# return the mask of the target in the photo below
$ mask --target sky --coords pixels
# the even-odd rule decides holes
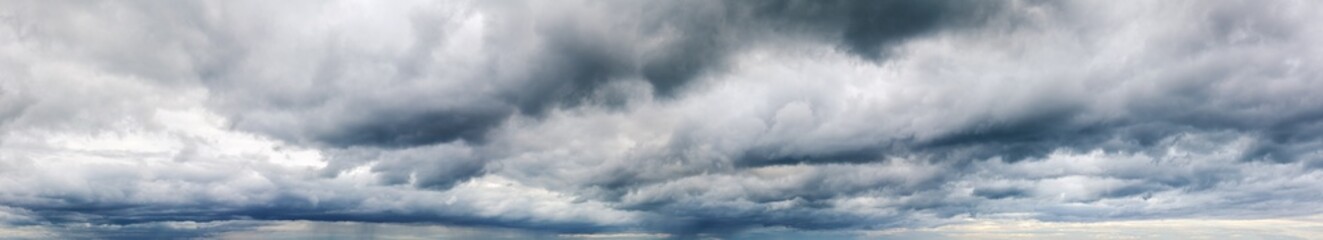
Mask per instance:
[[[1319,239],[1323,234],[1323,93],[1323,2],[1300,0],[1109,1],[919,0],[427,1],[86,1],[0,0],[0,239],[1088,239]]]

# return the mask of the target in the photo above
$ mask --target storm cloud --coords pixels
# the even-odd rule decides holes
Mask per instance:
[[[1323,214],[1323,201],[1323,88],[1323,32],[1313,26],[1323,5],[1306,1],[1043,2],[1039,1],[542,1],[266,2],[251,1],[81,2],[0,0],[0,235],[39,238],[220,238],[342,224],[378,229],[497,237],[492,229],[518,229],[499,238],[567,237],[618,234],[644,237],[756,238],[769,232],[869,234],[869,230],[964,231],[958,226],[989,221],[1063,223],[1198,219],[1291,219]]]

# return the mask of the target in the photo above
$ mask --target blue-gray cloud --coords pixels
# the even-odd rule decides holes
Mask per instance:
[[[163,237],[214,237],[263,225],[244,221],[333,221],[513,228],[545,233],[663,232],[679,237],[732,236],[770,229],[826,231],[934,227],[972,218],[1089,221],[1184,218],[1269,218],[1316,213],[1323,159],[1323,88],[1319,31],[1309,28],[1319,4],[1306,2],[1178,1],[1148,3],[1001,1],[732,1],[401,2],[292,2],[72,3],[5,0],[0,23],[0,167],[0,225],[47,226],[72,238]],[[219,223],[190,232],[177,224]]]

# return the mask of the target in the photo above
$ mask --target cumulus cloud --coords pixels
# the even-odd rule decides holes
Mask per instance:
[[[0,177],[0,234],[81,238],[173,236],[218,237],[301,224],[411,224],[520,229],[530,237],[635,234],[646,237],[749,237],[760,232],[930,229],[959,231],[973,219],[1057,222],[1094,222],[1197,218],[1279,218],[1320,213],[1323,148],[1322,49],[1323,33],[1311,27],[1320,5],[1304,1],[1172,1],[1139,3],[1004,1],[730,1],[629,1],[288,2],[70,3],[35,1],[0,1]],[[450,230],[381,225],[427,232]]]

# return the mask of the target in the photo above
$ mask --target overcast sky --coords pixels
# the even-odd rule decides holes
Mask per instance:
[[[991,239],[1185,238],[1316,239],[1323,234],[1323,46],[1323,2],[1302,0],[1114,1],[955,0],[811,1],[807,0],[537,1],[88,1],[0,0],[0,239],[100,238],[500,238]]]

